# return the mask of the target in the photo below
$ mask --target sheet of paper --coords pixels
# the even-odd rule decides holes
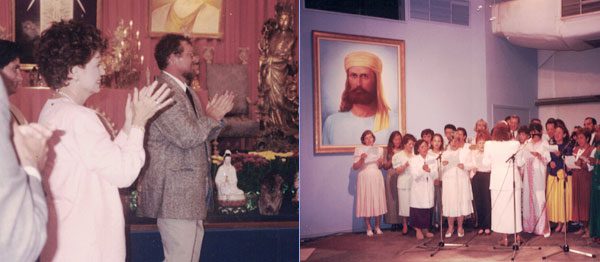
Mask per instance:
[[[565,159],[565,163],[567,167],[567,168],[572,169],[580,169],[580,167],[576,165],[575,164],[575,156],[566,156]]]

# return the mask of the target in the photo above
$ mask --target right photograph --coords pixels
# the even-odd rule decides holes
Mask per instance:
[[[600,129],[597,121],[600,111],[600,43],[600,4],[595,1],[537,0],[494,1],[484,0],[299,0],[300,184],[300,261],[495,261],[522,260],[595,261],[600,251]]]

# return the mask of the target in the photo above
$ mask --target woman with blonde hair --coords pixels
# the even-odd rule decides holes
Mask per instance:
[[[485,130],[478,132],[475,141],[476,142],[470,152],[471,163],[470,164],[470,168],[472,176],[471,181],[472,188],[477,221],[477,225],[479,229],[477,233],[479,235],[483,234],[490,235],[491,233],[491,210],[490,187],[490,166],[483,164],[484,145],[486,141],[490,140],[490,134]]]

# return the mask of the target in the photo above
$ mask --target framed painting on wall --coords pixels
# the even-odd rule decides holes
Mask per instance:
[[[14,27],[12,32],[13,40],[18,43],[22,50],[21,61],[22,69],[27,70],[31,69],[35,64],[34,51],[34,47],[39,39],[41,32],[48,28],[52,22],[59,21],[63,19],[68,20],[72,19],[84,21],[97,27],[100,25],[101,4],[101,0],[12,0],[13,11],[12,14]]]
[[[315,153],[332,153],[353,152],[355,147],[361,143],[361,135],[366,129],[374,132],[377,145],[385,145],[391,133],[396,130],[406,133],[405,104],[405,46],[403,40],[389,39],[313,31],[312,35],[313,45],[314,111],[314,139]]]
[[[223,34],[222,32],[223,4],[223,0],[149,0],[149,22],[148,24],[150,36],[159,36],[169,33],[185,34],[193,37],[214,38],[221,38]]]

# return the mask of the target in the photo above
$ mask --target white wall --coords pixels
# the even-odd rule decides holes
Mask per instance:
[[[580,96],[595,95],[600,95],[600,48],[588,50],[579,52],[569,51],[564,51],[560,52],[541,50],[538,53],[538,83],[537,98],[554,98]],[[543,122],[549,117],[562,118],[571,132],[574,126],[579,125],[583,126],[583,120],[588,116],[594,117],[600,121],[600,103],[586,103],[582,104],[541,106],[539,108],[539,115]]]

